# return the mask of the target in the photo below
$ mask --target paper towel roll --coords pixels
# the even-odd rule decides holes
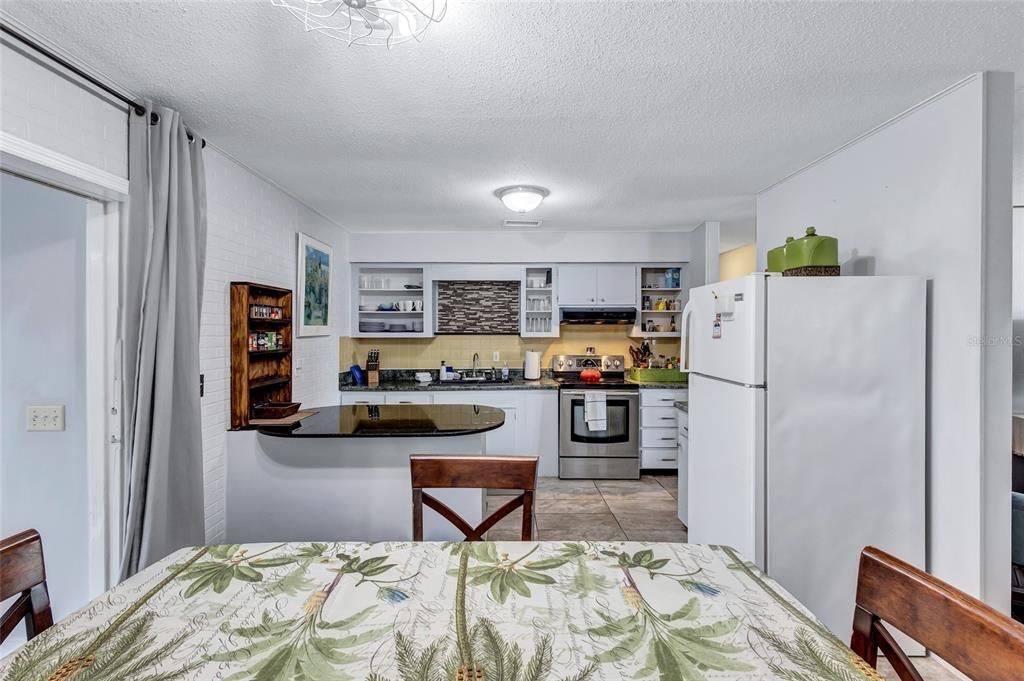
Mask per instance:
[[[536,351],[525,351],[524,368],[524,378],[528,380],[535,380],[540,378],[540,367],[541,353]]]

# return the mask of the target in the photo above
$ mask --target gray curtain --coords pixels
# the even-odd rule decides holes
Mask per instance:
[[[125,521],[121,571],[122,580],[180,547],[205,544],[203,478],[199,373],[199,326],[206,239],[206,193],[201,139],[190,137],[177,111],[148,104],[145,115],[130,113],[129,148],[129,217],[122,236],[122,289],[121,330],[123,339],[124,515]]]

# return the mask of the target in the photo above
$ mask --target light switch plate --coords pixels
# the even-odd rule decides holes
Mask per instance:
[[[26,407],[26,429],[29,431],[65,431],[65,409],[64,405],[30,405]]]
[[[500,351],[493,351],[492,357],[492,361],[496,362],[501,360],[500,359]]]

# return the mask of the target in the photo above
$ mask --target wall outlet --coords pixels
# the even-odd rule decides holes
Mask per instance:
[[[492,355],[492,361],[496,362],[500,361],[500,352],[498,351],[494,351]]]
[[[31,405],[26,407],[26,429],[29,431],[65,431],[65,405],[43,405],[35,406]]]

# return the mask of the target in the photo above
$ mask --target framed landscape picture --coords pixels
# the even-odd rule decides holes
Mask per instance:
[[[300,232],[298,236],[298,266],[297,307],[296,311],[298,336],[312,336],[329,335],[329,320],[333,249],[328,245]]]

